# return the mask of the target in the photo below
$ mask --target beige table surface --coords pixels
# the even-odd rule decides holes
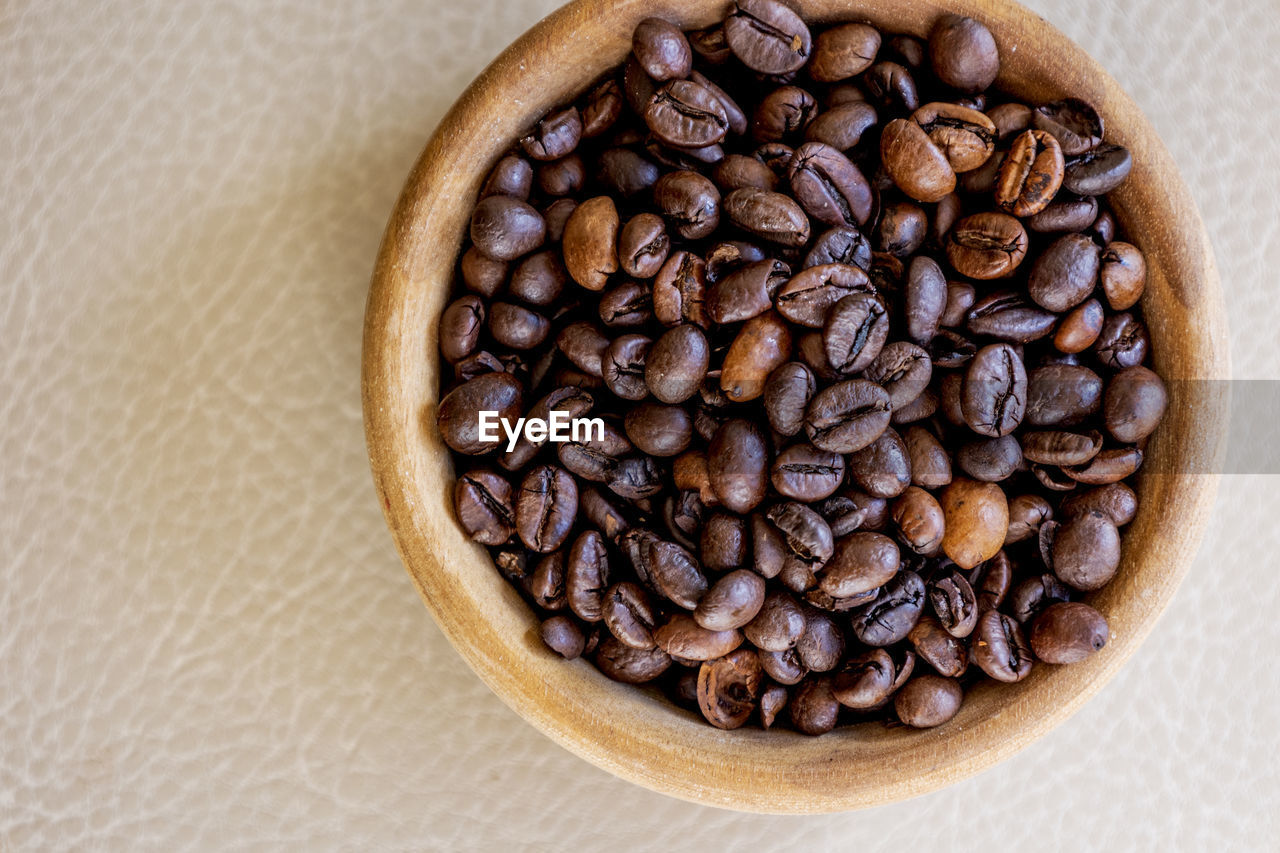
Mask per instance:
[[[883,809],[817,818],[748,817],[671,800],[621,782],[555,746],[496,700],[455,654],[422,608],[392,548],[367,472],[358,391],[360,332],[368,275],[386,217],[421,145],[458,92],[507,42],[554,6],[554,0],[12,2],[0,9],[0,353],[0,557],[0,849],[724,849],[1278,849],[1280,731],[1279,477],[1228,476],[1199,562],[1149,642],[1110,686],[1052,735],[999,767],[941,792]],[[1094,54],[1136,97],[1167,141],[1200,203],[1215,244],[1229,302],[1236,377],[1279,379],[1280,29],[1276,0],[1033,0],[1031,5]]]

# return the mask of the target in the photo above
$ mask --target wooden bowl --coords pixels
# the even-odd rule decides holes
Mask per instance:
[[[1135,163],[1130,179],[1110,198],[1124,227],[1146,253],[1151,279],[1143,301],[1158,370],[1168,381],[1173,403],[1152,442],[1139,489],[1142,509],[1126,532],[1123,564],[1116,579],[1092,600],[1112,626],[1111,643],[1088,661],[1067,667],[1039,665],[1022,684],[982,684],[971,691],[957,717],[940,728],[921,731],[865,723],[813,739],[789,731],[717,730],[698,717],[630,686],[611,682],[585,661],[564,662],[541,645],[536,617],[494,568],[486,552],[461,534],[452,509],[453,466],[434,426],[439,370],[436,322],[449,294],[455,263],[478,190],[491,165],[546,109],[579,95],[592,80],[624,60],[636,22],[653,14],[692,28],[709,25],[725,15],[727,0],[577,0],[541,21],[501,54],[464,93],[436,131],[412,172],[391,218],[372,279],[364,336],[363,399],[368,446],[377,492],[403,560],[435,621],[476,672],[507,704],[562,746],[621,777],[678,798],[748,811],[779,813],[829,812],[885,803],[930,791],[975,773],[1011,755],[1062,722],[1108,681],[1148,634],[1190,565],[1207,520],[1216,486],[1226,399],[1224,383],[1178,381],[1228,377],[1224,306],[1207,236],[1190,195],[1150,124],[1112,78],[1066,37],[1031,12],[1006,0],[795,0],[807,22],[866,19],[886,31],[924,35],[940,13],[955,12],[978,18],[994,32],[1004,61],[997,85],[1035,103],[1075,94],[1093,103],[1105,118],[1108,139],[1130,147]]]

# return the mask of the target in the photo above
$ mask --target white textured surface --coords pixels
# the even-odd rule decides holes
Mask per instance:
[[[629,786],[565,753],[508,711],[468,670],[427,617],[394,553],[370,485],[357,394],[360,329],[367,278],[386,217],[422,142],[463,86],[500,48],[554,5],[550,0],[156,2],[9,2],[0,16],[0,353],[0,556],[0,849],[480,849],[775,848],[994,849],[1275,849],[1280,809],[1280,670],[1277,478],[1229,476],[1197,566],[1148,643],[1109,687],[1051,736],[994,770],[935,794],[877,811],[813,818],[749,817],[685,804]],[[1213,235],[1229,303],[1236,376],[1277,379],[1280,179],[1280,23],[1273,0],[1032,0],[1031,5],[1099,58],[1146,110],[1182,166]]]

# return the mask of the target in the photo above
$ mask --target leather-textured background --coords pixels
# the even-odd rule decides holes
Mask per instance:
[[[397,559],[370,486],[358,390],[361,317],[372,258],[403,178],[434,125],[462,88],[505,44],[554,5],[554,0],[471,0],[156,2],[10,2],[0,14],[0,323],[3,476],[0,494],[0,849],[446,849],[697,848],[1012,848],[1274,848],[1280,799],[1280,695],[1275,477],[1228,476],[1196,567],[1149,641],[1111,685],[1051,736],[995,769],[938,793],[875,811],[813,818],[749,817],[670,800],[621,782],[553,745],[493,697],[434,628]],[[1032,6],[1099,58],[1146,110],[1178,160],[1208,222],[1224,277],[1237,377],[1277,379],[1280,26],[1273,0],[1033,0]]]

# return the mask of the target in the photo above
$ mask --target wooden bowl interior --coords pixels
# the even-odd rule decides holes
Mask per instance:
[[[548,17],[511,46],[474,82],[443,121],[413,171],[387,230],[368,299],[363,392],[369,450],[378,494],[405,564],[435,620],[483,680],[515,710],[566,748],[625,779],[688,800],[758,812],[826,812],[888,802],[930,791],[1003,759],[1058,725],[1106,682],[1137,647],[1171,597],[1194,555],[1212,501],[1225,405],[1220,384],[1176,381],[1227,377],[1224,319],[1218,280],[1202,224],[1167,152],[1139,111],[1110,76],[1058,31],[1024,8],[1002,0],[957,0],[944,5],[924,0],[801,0],[796,4],[809,22],[861,19],[888,31],[924,35],[937,16],[950,10],[982,20],[996,35],[1003,59],[999,87],[1034,102],[1073,94],[1094,103],[1106,120],[1108,138],[1131,148],[1134,174],[1112,199],[1122,225],[1147,254],[1151,279],[1143,302],[1153,341],[1156,367],[1170,382],[1174,403],[1149,449],[1138,517],[1126,533],[1124,562],[1117,578],[1093,600],[1111,622],[1112,643],[1087,662],[1063,668],[1041,665],[1020,685],[984,684],[972,690],[957,718],[943,727],[922,732],[867,723],[813,739],[787,731],[720,731],[652,694],[610,681],[584,661],[564,662],[542,647],[532,612],[494,569],[485,550],[465,538],[453,520],[453,467],[434,427],[438,379],[437,320],[450,291],[457,256],[478,189],[491,164],[548,108],[571,99],[625,58],[634,24],[652,14],[689,26],[707,26],[725,15],[724,0],[579,0]]]

